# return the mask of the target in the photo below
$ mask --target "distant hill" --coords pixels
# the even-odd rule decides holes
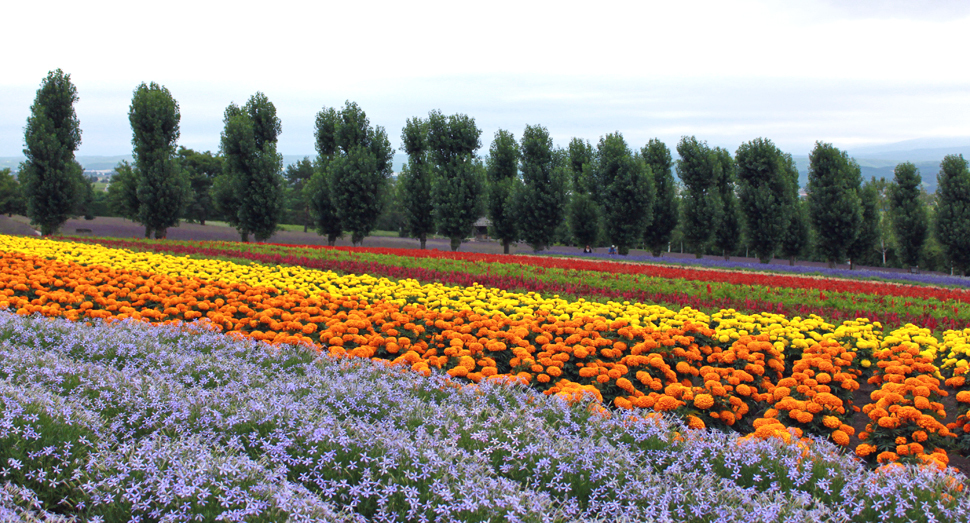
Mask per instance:
[[[134,162],[131,155],[126,155],[122,156],[78,156],[77,159],[85,170],[112,170],[122,161]],[[9,168],[15,172],[19,170],[20,163],[24,161],[24,157],[0,157],[0,169]],[[395,154],[392,163],[395,172],[400,172],[407,160],[406,154]],[[313,160],[316,155],[311,153],[310,155],[284,155],[284,167],[297,162],[308,156]]]
[[[970,138],[951,138],[941,139],[925,138],[875,146],[868,146],[846,150],[860,165],[863,180],[884,178],[890,181],[894,176],[895,165],[906,162],[911,162],[919,169],[925,190],[930,193],[935,193],[940,163],[945,156],[951,154],[961,154],[970,160]],[[799,182],[802,189],[807,185],[809,161],[808,156],[793,156],[801,176]]]

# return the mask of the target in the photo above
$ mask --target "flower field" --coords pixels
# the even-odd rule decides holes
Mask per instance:
[[[79,238],[109,246],[182,255],[186,254],[254,261],[261,263],[297,265],[347,273],[365,274],[465,286],[475,283],[507,290],[593,299],[658,303],[673,307],[713,311],[731,309],[747,312],[771,311],[791,317],[817,315],[833,322],[864,317],[893,328],[911,323],[937,331],[970,327],[970,290],[884,282],[758,273],[516,255],[513,262],[501,255],[471,253],[372,248],[328,248],[280,245],[243,245],[227,242],[156,242]]]
[[[539,258],[434,253],[102,240],[84,243],[0,236],[0,308],[4,308],[4,417],[0,427],[0,472],[8,483],[0,498],[5,510],[65,512],[108,518],[118,503],[155,521],[163,514],[229,514],[226,519],[294,517],[355,520],[530,521],[613,520],[852,521],[968,520],[966,477],[946,465],[970,449],[969,292],[958,289]],[[639,299],[650,294],[694,298],[697,307],[670,308],[671,299]],[[150,494],[146,485],[171,485],[193,477],[194,488]],[[721,307],[717,304],[766,304],[778,299],[774,307]],[[37,416],[63,436],[39,432]],[[39,321],[38,314],[76,323]],[[35,471],[59,467],[53,478]]]

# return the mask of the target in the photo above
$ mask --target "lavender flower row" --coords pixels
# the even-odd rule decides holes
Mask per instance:
[[[429,377],[365,360],[330,360],[301,348],[232,340],[199,324],[159,327],[135,323],[85,325],[0,313],[0,522],[32,518],[51,521],[586,521],[907,521],[911,520],[968,521],[970,498],[947,487],[948,474],[910,468],[875,474],[824,441],[813,442],[809,458],[797,447],[710,432],[688,431],[673,421],[634,419],[618,413],[610,420],[526,389],[497,386],[464,387],[439,374]]]
[[[603,259],[618,261],[655,263],[725,269],[741,269],[798,274],[805,274],[854,279],[868,279],[914,283],[948,287],[970,287],[970,278],[935,274],[917,274],[889,270],[867,269],[845,269],[803,265],[790,266],[787,262],[766,264],[755,262],[730,261],[712,257],[701,258],[664,256],[656,257],[650,254],[621,256],[600,252],[578,254],[574,251],[553,250],[540,251],[537,255],[562,256]]]

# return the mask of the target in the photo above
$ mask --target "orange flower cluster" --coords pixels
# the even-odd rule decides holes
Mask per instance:
[[[661,330],[603,317],[569,317],[541,310],[511,318],[505,315],[433,309],[419,303],[395,303],[283,289],[50,260],[26,254],[0,253],[0,308],[79,320],[89,318],[132,319],[157,323],[205,319],[222,331],[271,343],[300,343],[340,356],[373,358],[429,375],[433,368],[470,382],[497,381],[521,383],[571,402],[593,400],[589,408],[606,414],[603,403],[625,409],[642,408],[681,416],[690,428],[738,428],[738,421],[753,412],[766,412],[763,418],[754,420],[752,437],[800,437],[806,432],[827,436],[845,446],[853,430],[845,423],[852,410],[850,399],[860,376],[856,354],[835,341],[823,340],[805,348],[788,370],[779,344],[772,344],[769,334],[741,335],[728,344],[710,328],[685,321],[681,327]],[[943,415],[936,367],[911,344],[875,351],[878,364],[871,382],[882,385],[865,411],[874,422],[861,437],[868,438],[856,453],[883,462],[899,460],[946,463],[946,454],[939,448],[951,432],[939,422]],[[970,394],[960,394],[958,401],[970,400]]]
[[[957,390],[955,398],[958,403],[965,404],[970,404],[970,382],[967,381],[967,375],[970,370],[970,366],[963,365],[953,368],[951,377],[945,380],[944,384]],[[970,447],[970,409],[965,405],[961,407],[959,415],[954,422],[947,424],[947,428],[953,433],[958,442],[958,446],[965,448]]]
[[[921,356],[917,345],[905,341],[893,346],[875,351],[873,355],[877,360],[877,368],[869,382],[882,386],[869,395],[873,401],[862,409],[871,421],[858,437],[865,442],[857,446],[856,454],[864,458],[870,458],[874,455],[877,462],[882,464],[896,461],[930,465],[945,468],[950,460],[942,446],[945,438],[954,436],[941,421],[946,415],[943,405],[938,401],[948,393],[940,388],[940,380],[932,376],[938,375],[938,370],[929,358]]]
[[[852,392],[860,387],[856,379],[859,372],[851,368],[855,355],[834,341],[824,340],[805,349],[800,359],[793,364],[791,376],[782,379],[768,390],[774,403],[764,414],[765,419],[781,418],[787,425],[801,428],[815,434],[825,434],[838,445],[847,446],[855,431],[848,423],[852,411],[851,398]]]

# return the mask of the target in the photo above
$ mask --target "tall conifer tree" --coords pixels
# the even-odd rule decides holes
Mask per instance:
[[[965,275],[970,267],[970,167],[962,155],[948,155],[942,160],[938,176],[937,203],[934,224],[934,232],[938,240],[943,246],[946,258],[955,270]]]
[[[823,142],[818,142],[810,155],[809,180],[807,190],[811,222],[818,239],[818,252],[825,257],[831,267],[845,259],[848,250],[859,234],[862,221],[862,208],[858,193],[861,183],[861,171],[857,163],[849,157],[847,153]]]
[[[18,176],[23,186],[27,215],[33,224],[38,225],[44,237],[53,234],[72,214],[82,194],[83,170],[73,156],[81,142],[81,130],[74,106],[78,99],[77,90],[70,80],[70,76],[58,69],[48,73],[37,92],[25,130],[25,147],[23,151],[26,160],[21,164]]]

